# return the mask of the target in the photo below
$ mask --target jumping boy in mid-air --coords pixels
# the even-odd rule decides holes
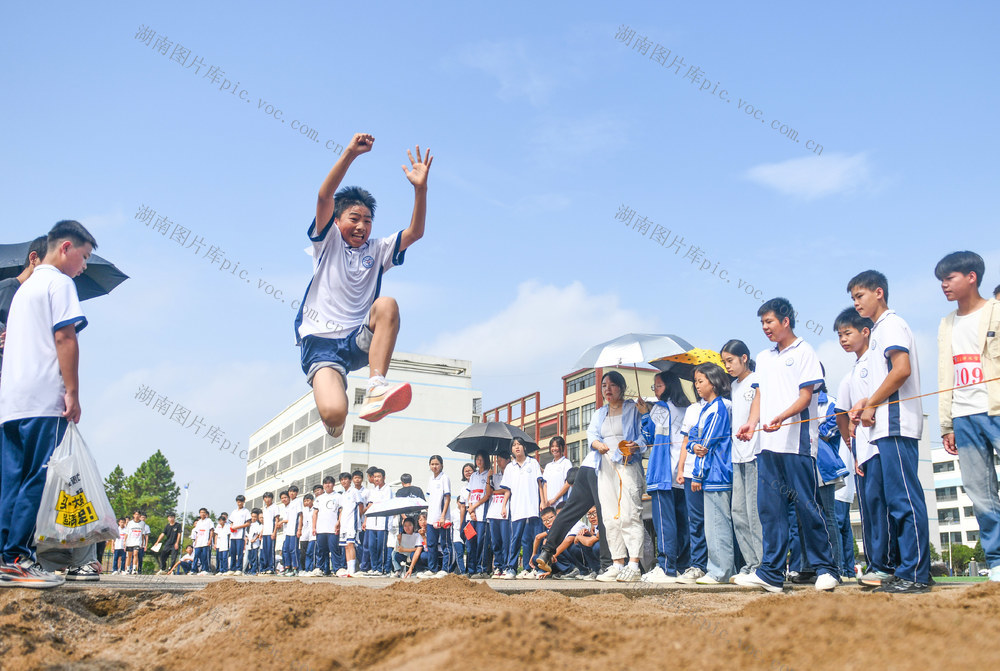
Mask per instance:
[[[377,421],[386,415],[407,408],[411,397],[410,384],[389,384],[384,377],[389,366],[399,328],[399,310],[395,299],[379,295],[384,272],[404,262],[404,251],[424,235],[428,170],[433,160],[428,150],[423,157],[417,145],[416,160],[408,150],[411,167],[402,169],[414,188],[414,206],[409,227],[391,236],[369,240],[376,203],[370,192],[358,187],[338,188],[353,160],[372,149],[375,137],[360,132],[354,136],[320,187],[314,221],[307,231],[313,246],[314,275],[307,289],[295,321],[296,339],[301,348],[302,369],[313,388],[317,409],[328,432],[335,438],[342,435],[348,412],[346,389],[347,374],[368,365],[370,373],[365,401],[358,415],[366,421]],[[340,235],[329,235],[333,227]]]

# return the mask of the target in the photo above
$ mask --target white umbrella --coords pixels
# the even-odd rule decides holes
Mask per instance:
[[[658,358],[685,353],[694,348],[691,344],[678,336],[666,334],[627,334],[594,346],[585,351],[577,360],[573,370],[621,365],[633,365],[650,361]],[[636,371],[636,378],[638,387],[638,376]]]

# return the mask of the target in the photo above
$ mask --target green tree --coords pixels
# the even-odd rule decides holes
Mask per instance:
[[[941,556],[938,552],[933,543],[930,543],[930,547],[929,552],[931,561],[941,561]]]
[[[985,553],[980,540],[978,540],[974,548],[973,553],[973,559],[980,563],[985,565],[986,561],[985,557]]]
[[[120,465],[116,465],[105,479],[105,488],[110,503],[117,517],[124,517],[129,518],[131,512],[135,507],[136,502],[130,484],[130,478],[126,476]]]
[[[951,547],[951,561],[956,574],[963,572],[970,561],[974,558],[974,550],[963,544],[953,544]],[[948,560],[948,552],[946,549],[943,553],[946,563]]]
[[[143,511],[149,516],[165,519],[167,512],[173,512],[177,504],[180,489],[174,481],[174,474],[165,456],[158,450],[139,466],[129,479],[129,487],[135,499],[138,508]]]

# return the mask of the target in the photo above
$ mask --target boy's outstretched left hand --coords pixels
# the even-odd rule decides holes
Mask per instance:
[[[416,145],[416,160],[411,152],[407,149],[407,154],[411,164],[410,170],[404,164],[402,167],[407,178],[415,188],[426,188],[429,169],[433,159],[428,148],[422,157],[419,145]]]

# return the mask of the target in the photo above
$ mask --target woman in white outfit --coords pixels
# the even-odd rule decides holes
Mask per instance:
[[[608,544],[613,564],[596,578],[600,581],[636,582],[642,577],[639,562],[644,537],[641,516],[642,509],[641,498],[646,484],[640,460],[647,446],[641,435],[641,416],[633,400],[623,400],[626,388],[624,377],[616,370],[603,374],[601,391],[606,403],[594,414],[588,430],[589,446],[601,456],[598,466],[598,493],[604,518],[607,539],[601,538]],[[618,446],[622,441],[626,441],[627,457]],[[626,567],[626,555],[630,561]]]

